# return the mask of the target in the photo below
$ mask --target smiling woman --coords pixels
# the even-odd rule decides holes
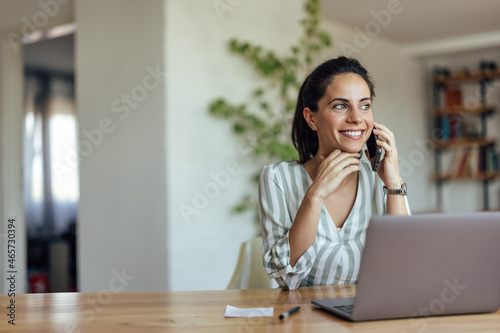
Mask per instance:
[[[324,156],[336,148],[346,152],[356,153],[359,152],[373,129],[373,115],[371,109],[371,94],[367,84],[363,78],[356,74],[342,74],[335,77],[327,88],[323,97],[318,104],[318,109],[312,111],[310,107],[305,107],[303,111],[303,117],[307,123],[317,134],[322,150],[320,154]],[[307,159],[306,155],[303,159]]]
[[[264,167],[260,177],[260,213],[263,241],[264,265],[270,278],[274,278],[284,288],[295,289],[301,286],[356,283],[367,226],[372,215],[383,214],[410,214],[406,196],[406,186],[402,183],[399,171],[397,150],[394,135],[386,126],[374,122],[372,104],[375,95],[373,82],[365,68],[355,59],[340,57],[325,62],[319,66],[307,77],[300,90],[292,130],[292,140],[300,155],[300,161],[274,163]],[[375,143],[386,151],[375,174],[368,160],[361,161],[361,151],[373,132],[379,138]]]

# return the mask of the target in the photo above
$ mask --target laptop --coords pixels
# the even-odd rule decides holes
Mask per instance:
[[[427,214],[408,216],[385,215],[371,218],[366,235],[366,240],[359,271],[356,298],[311,300],[313,304],[346,320],[355,322],[388,319],[425,317],[447,315],[486,313],[498,311],[500,305],[500,212],[481,212],[462,214]]]

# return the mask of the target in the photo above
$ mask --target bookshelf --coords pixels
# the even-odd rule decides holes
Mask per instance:
[[[443,204],[443,188],[446,182],[457,181],[469,181],[482,183],[483,193],[483,210],[490,210],[488,189],[491,181],[500,180],[499,163],[496,140],[488,136],[487,129],[487,123],[490,116],[496,112],[496,106],[487,103],[488,91],[495,80],[500,80],[500,72],[493,61],[485,64],[481,61],[480,70],[475,72],[466,71],[459,73],[451,73],[446,69],[439,68],[435,69],[432,77],[433,97],[433,106],[431,113],[434,124],[434,130],[432,135],[435,155],[435,171],[433,179],[437,186],[437,208],[441,211]],[[462,87],[466,84],[477,85],[478,96],[464,96]],[[450,153],[454,155],[451,159],[451,163],[447,168],[443,164],[443,153]]]

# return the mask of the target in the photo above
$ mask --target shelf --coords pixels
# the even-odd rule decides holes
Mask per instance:
[[[434,107],[430,111],[435,127],[433,145],[435,156],[435,173],[432,178],[437,184],[437,208],[443,208],[443,186],[445,182],[456,181],[468,181],[482,184],[482,199],[483,209],[488,210],[490,205],[489,196],[490,181],[500,180],[500,171],[498,171],[498,155],[495,139],[488,137],[487,128],[489,116],[497,111],[495,106],[487,104],[489,89],[494,88],[492,83],[500,78],[500,69],[492,69],[469,71],[465,68],[459,72],[452,74],[448,68],[435,67],[433,73],[441,73],[448,72],[448,75],[431,75],[432,88],[432,103]],[[472,85],[477,88],[477,100],[475,105],[464,105],[464,91],[465,85]],[[482,60],[479,68],[496,67],[496,61],[490,60]],[[455,153],[450,168],[443,170],[442,159],[450,160],[450,153]],[[478,171],[482,169],[493,170],[497,171]]]
[[[441,140],[434,140],[435,149],[446,149],[450,148],[469,147],[473,147],[490,146],[495,144],[495,140],[488,138],[453,138],[455,139]]]
[[[489,180],[500,179],[500,172],[479,172],[474,174],[460,175],[453,175],[449,173],[439,173],[434,175],[434,181],[438,182],[449,181],[480,181]]]
[[[472,72],[468,74],[455,74],[447,76],[443,76],[441,75],[432,77],[433,84],[446,84],[464,82],[470,81],[473,82],[477,82],[482,79],[489,79],[500,78],[500,70],[493,70],[495,71],[490,70],[482,72]]]
[[[436,117],[465,114],[472,115],[491,114],[495,111],[495,107],[490,105],[467,106],[462,105],[451,108],[448,107],[444,108],[433,108],[433,115]]]

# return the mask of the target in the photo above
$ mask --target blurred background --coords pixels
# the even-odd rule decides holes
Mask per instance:
[[[260,234],[254,207],[233,211],[244,195],[257,198],[257,187],[252,180],[266,161],[255,157],[234,132],[232,123],[209,114],[209,105],[219,97],[236,104],[253,100],[252,92],[266,80],[242,57],[230,52],[228,42],[234,38],[252,43],[284,57],[303,35],[304,1],[272,0],[0,0],[0,180],[1,242],[5,244],[8,218],[16,219],[16,267],[19,273],[18,292],[99,291],[141,291],[225,289],[237,264],[240,243]],[[321,50],[296,76],[299,82],[319,63],[342,54],[358,58],[370,72],[376,83],[375,118],[396,134],[402,176],[409,186],[408,197],[413,213],[495,210],[500,209],[500,178],[498,172],[499,121],[494,107],[499,105],[499,88],[496,64],[500,59],[500,3],[494,0],[468,1],[463,0],[421,1],[402,0],[346,1],[323,1],[319,18],[320,26],[331,38],[331,46]],[[0,252],[3,268],[8,262],[3,244]],[[278,104],[270,101],[275,117],[281,117]]]

